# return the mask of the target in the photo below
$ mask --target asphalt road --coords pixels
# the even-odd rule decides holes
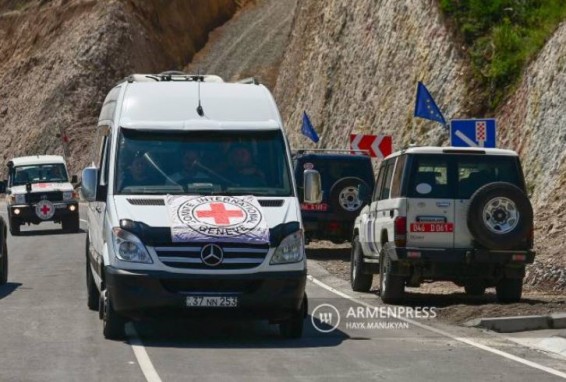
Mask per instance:
[[[438,328],[433,321],[400,321],[396,319],[362,320],[358,317],[347,317],[350,309],[365,308],[357,302],[339,296],[327,286],[332,280],[325,280],[319,268],[312,268],[307,290],[310,300],[309,315],[305,322],[305,336],[299,340],[284,340],[279,338],[277,328],[262,322],[238,321],[232,322],[229,317],[204,322],[195,320],[137,323],[130,327],[129,341],[111,341],[103,339],[101,323],[96,313],[88,310],[86,304],[84,250],[85,234],[62,234],[57,224],[45,223],[39,226],[23,229],[21,237],[10,237],[8,242],[10,265],[9,283],[0,288],[0,381],[130,381],[157,380],[169,381],[190,380],[381,380],[433,380],[437,381],[476,380],[551,381],[566,375],[566,362],[510,342],[491,341],[490,335],[473,337],[467,331],[464,336],[459,328]],[[329,304],[337,308],[342,319],[336,330],[327,333],[337,321],[324,324],[321,304]],[[380,304],[378,297],[365,295],[361,303],[371,306]],[[377,320],[382,327],[361,327]]]

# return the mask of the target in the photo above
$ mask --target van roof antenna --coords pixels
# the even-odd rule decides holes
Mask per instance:
[[[203,80],[203,77],[201,77],[200,72],[200,66],[197,71],[197,78],[198,98],[198,105],[196,109],[197,113],[200,117],[203,117],[204,116],[204,112],[203,108],[201,104],[200,89],[200,85]]]

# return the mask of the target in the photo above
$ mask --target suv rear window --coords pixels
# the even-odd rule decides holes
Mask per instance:
[[[485,184],[496,182],[506,182],[514,184],[523,190],[525,189],[518,158],[509,156],[427,154],[429,155],[414,155],[408,185],[407,197],[426,198],[469,199],[474,192]]]

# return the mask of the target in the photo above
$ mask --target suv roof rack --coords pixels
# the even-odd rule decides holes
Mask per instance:
[[[295,152],[296,155],[304,154],[310,152],[317,152],[321,153],[325,152],[332,153],[359,153],[363,155],[368,155],[369,157],[369,151],[367,150],[342,149],[297,149]]]

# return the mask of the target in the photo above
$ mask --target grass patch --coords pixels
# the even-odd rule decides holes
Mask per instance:
[[[562,0],[439,0],[441,11],[452,20],[468,48],[474,75],[486,90],[486,100],[488,109],[495,109],[515,85],[520,77],[522,70],[539,51],[555,30],[560,22],[566,19],[566,1]]]

